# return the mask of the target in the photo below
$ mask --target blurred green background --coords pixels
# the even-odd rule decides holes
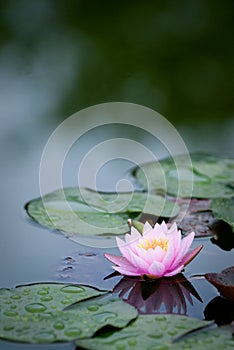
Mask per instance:
[[[2,102],[5,106],[4,117],[9,112],[8,118],[16,120],[21,114],[28,115],[27,119],[30,123],[35,119],[47,120],[53,118],[60,120],[83,108],[94,104],[112,101],[124,101],[137,103],[153,108],[174,123],[202,123],[206,121],[222,122],[233,117],[234,113],[233,93],[234,81],[234,2],[230,0],[219,1],[215,0],[141,1],[127,0],[123,1],[39,0],[8,0],[0,2],[1,22],[0,38],[1,42],[0,63]]]

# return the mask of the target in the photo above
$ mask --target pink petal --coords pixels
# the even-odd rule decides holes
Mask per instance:
[[[118,237],[116,237],[116,242],[118,246],[118,248],[125,247],[127,246],[126,242]]]
[[[108,260],[117,265],[120,266],[127,268],[134,268],[130,262],[125,258],[121,256],[111,255],[113,254],[106,254],[108,253],[104,254],[104,255]]]
[[[165,269],[164,265],[162,263],[155,261],[151,264],[151,265],[148,270],[148,274],[159,277],[163,276]]]
[[[177,233],[178,231],[176,223],[171,224],[173,225],[168,229],[168,234],[169,234],[173,235]]]
[[[158,246],[154,249],[149,249],[149,251],[148,251],[151,258],[151,262],[156,261],[154,260],[161,262],[163,262],[164,257],[165,259],[166,252],[167,251],[165,251],[159,246]]]
[[[141,272],[137,269],[132,269],[132,270],[122,267],[117,266],[113,266],[113,269],[120,273],[120,274],[130,276],[140,276],[141,274]]]
[[[153,229],[154,233],[157,235],[159,235],[161,232],[161,225],[160,225],[157,223],[156,223]]]
[[[164,252],[160,246],[159,246],[154,249],[150,249],[146,250],[143,248],[138,248],[138,256],[139,256],[149,265],[147,266],[151,265],[152,262],[156,260],[157,261],[162,262],[162,260],[165,255],[165,250]]]
[[[164,265],[166,269],[170,268],[171,265],[174,259],[175,255],[173,241],[169,241],[168,248],[168,250],[166,252],[162,262]]]
[[[132,239],[131,240],[131,235],[130,234],[126,234],[125,237],[126,244],[130,243]],[[118,238],[117,236],[116,238]]]
[[[150,225],[148,221],[146,221],[144,225],[143,232],[143,236],[147,235],[147,234],[153,230],[152,226]]]
[[[132,226],[131,229],[131,243],[138,241],[141,237],[142,239],[142,236],[135,227]]]
[[[162,221],[161,225],[161,229],[165,235],[166,234],[168,233],[168,228],[165,222],[166,221]]]
[[[120,265],[118,266],[112,266],[115,270],[123,274],[134,276],[140,275],[142,273],[139,273],[139,269],[130,264],[128,260],[127,260],[123,257],[110,254],[104,254],[105,257],[110,261],[115,264]]]
[[[125,242],[118,237],[116,237],[116,241],[119,249],[122,255],[122,256],[128,260],[130,260],[130,256],[128,247],[127,247]]]
[[[195,234],[193,232],[181,240],[180,248],[177,254],[176,256],[175,254],[174,260],[171,265],[170,268],[170,269],[174,269],[177,265],[181,264],[181,262],[191,245]]]
[[[143,275],[148,269],[149,265],[144,259],[143,259],[139,256],[138,256],[132,252],[131,253],[131,262],[134,266],[135,267],[140,268],[138,269],[142,270]]]
[[[175,231],[169,235],[168,235],[169,240],[173,242],[174,250],[175,255],[177,255],[180,249],[181,241],[181,232],[180,230],[176,231],[178,230]]]
[[[183,250],[184,254],[187,252],[191,245],[193,241],[195,234],[196,233],[192,232],[191,233],[181,240],[181,244],[180,249]]]
[[[185,267],[188,264],[196,257],[203,247],[203,245],[202,245],[198,246],[198,247],[194,249],[190,252],[183,257],[185,258],[183,258],[181,263],[183,263]]]
[[[180,265],[174,269],[169,271],[164,274],[165,277],[170,277],[175,275],[179,273],[183,270],[184,266],[185,265]]]

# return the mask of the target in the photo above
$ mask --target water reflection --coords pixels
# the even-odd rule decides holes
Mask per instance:
[[[181,274],[177,275],[177,276],[169,278],[164,278],[157,280],[144,281],[138,278],[124,277],[114,286],[113,292],[117,294],[126,302],[136,307],[141,314],[165,313],[187,315],[187,303],[193,305],[193,297],[202,302],[201,298],[191,283]]]

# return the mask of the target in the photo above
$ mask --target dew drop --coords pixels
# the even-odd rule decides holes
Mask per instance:
[[[172,329],[168,331],[168,334],[172,336],[176,335],[178,332],[176,330]]]
[[[49,291],[47,290],[40,290],[40,292],[39,290],[37,294],[43,296],[50,294],[49,293]]]
[[[155,320],[160,322],[165,321],[166,321],[166,317],[161,315],[158,316],[157,317],[156,315]]]
[[[73,327],[69,329],[64,332],[64,334],[68,337],[76,337],[80,335],[82,334],[80,333],[82,333],[80,329],[75,327]]]
[[[95,311],[98,311],[99,310],[99,306],[95,305],[91,305],[87,307],[88,312],[89,311],[93,311],[91,312]]]
[[[65,293],[81,293],[85,292],[85,289],[84,288],[80,286],[76,286],[72,285],[71,286],[67,285],[69,286],[65,286],[61,288],[61,291]]]
[[[42,333],[35,334],[33,338],[33,340],[37,342],[38,343],[49,343],[54,341],[55,339],[55,335],[51,332],[40,332]]]
[[[45,305],[38,303],[32,303],[25,306],[26,311],[33,313],[39,313],[45,311],[47,309]]]
[[[149,335],[150,338],[158,339],[163,337],[163,334],[161,332],[155,331],[154,333]]]
[[[213,339],[209,337],[207,338],[205,338],[202,342],[204,345],[209,344],[213,342]]]
[[[137,344],[137,343],[136,339],[132,338],[128,340],[128,344],[131,346],[133,346]]]
[[[186,324],[177,324],[175,327],[178,329],[186,329],[187,328]]]
[[[112,312],[102,312],[104,313],[99,313],[93,316],[93,319],[97,322],[98,322],[102,323],[107,321],[108,319],[112,318],[116,318],[117,316],[117,314]]]
[[[20,295],[12,295],[10,298],[14,300],[18,300],[22,298],[21,297]]]
[[[61,304],[66,305],[70,304],[71,303],[70,300],[66,299],[63,299],[61,302]]]
[[[64,324],[61,322],[57,322],[53,325],[55,329],[60,330],[64,329]]]
[[[44,312],[41,316],[41,317],[46,318],[50,318],[53,314],[50,312]]]
[[[30,289],[26,288],[27,289],[24,289],[23,293],[24,295],[28,295],[30,293]]]
[[[4,331],[9,332],[7,331],[12,331],[14,328],[15,327],[11,325],[7,325],[4,327]]]
[[[120,344],[116,345],[116,350],[125,350],[126,346],[123,344]]]
[[[41,297],[41,301],[45,302],[49,302],[49,301],[53,300],[53,297],[48,295],[46,296]]]
[[[19,314],[17,312],[12,310],[7,310],[9,311],[5,311],[4,314],[6,316],[11,317],[15,317]]]
[[[41,289],[46,290],[48,291],[50,288],[49,286],[43,286],[44,287]]]

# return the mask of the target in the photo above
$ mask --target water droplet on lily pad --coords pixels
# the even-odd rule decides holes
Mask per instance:
[[[99,306],[97,305],[91,305],[86,308],[90,311],[98,311],[99,310]]]
[[[4,327],[4,331],[8,332],[13,330],[14,328],[14,326],[12,325],[7,325]]]
[[[71,328],[65,331],[64,334],[69,337],[73,337],[72,338],[80,336],[82,332],[81,331],[79,328],[74,327],[72,328]]]
[[[99,313],[93,316],[93,319],[98,322],[102,323],[107,321],[108,319],[117,317],[117,314],[113,312],[102,312],[104,313]]]
[[[16,294],[15,295],[11,295],[10,298],[14,300],[18,300],[21,299],[21,296]]]
[[[11,317],[15,317],[19,314],[17,312],[12,310],[7,310],[9,311],[5,311],[4,314],[6,316]]]
[[[47,290],[43,290],[45,289],[38,291],[38,293],[37,294],[42,296],[50,294],[49,293],[49,291]]]
[[[33,313],[39,313],[43,312],[48,308],[44,305],[39,303],[32,303],[25,306],[26,311]]]
[[[65,286],[61,288],[61,291],[65,293],[84,293],[85,291],[85,289],[83,287],[79,286],[69,285],[71,286],[67,285],[69,286]]]
[[[50,343],[54,341],[55,339],[55,335],[51,332],[40,332],[42,333],[35,334],[33,338],[34,341],[38,343]]]
[[[53,326],[55,329],[60,330],[64,329],[64,327],[65,327],[63,322],[56,322]]]
[[[41,301],[48,302],[54,299],[53,298],[53,297],[48,295],[46,296],[41,297]]]

